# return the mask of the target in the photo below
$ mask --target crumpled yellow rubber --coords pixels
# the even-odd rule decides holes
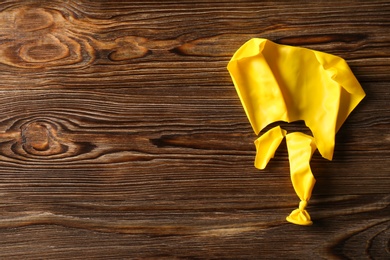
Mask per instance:
[[[282,127],[278,126],[271,129],[261,136],[254,142],[256,147],[257,153],[256,152],[255,163],[255,167],[259,169],[264,169],[268,163],[270,159],[274,157],[275,152],[278,147],[286,134],[286,131],[280,128]]]
[[[333,55],[304,48],[277,44],[263,38],[253,38],[240,47],[233,56],[228,65],[228,69],[246,114],[255,133],[259,134],[267,125],[279,121],[291,122],[303,120],[312,133],[313,137],[299,133],[291,133],[286,135],[286,131],[278,127],[273,128],[258,138],[255,142],[257,152],[255,160],[255,168],[264,169],[282,140],[286,136],[289,158],[291,179],[295,190],[301,201],[299,208],[291,213],[286,219],[294,224],[307,225],[311,224],[310,216],[305,209],[315,182],[309,163],[313,152],[317,149],[324,158],[332,160],[335,142],[335,135],[348,116],[364,97],[365,93],[344,59]]]

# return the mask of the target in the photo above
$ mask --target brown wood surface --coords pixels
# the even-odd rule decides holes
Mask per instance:
[[[33,1],[3,0],[0,6],[0,259],[390,259],[390,1],[151,1],[67,0]],[[255,137],[225,67],[235,50],[252,37],[264,37],[279,43],[307,47],[341,56],[347,61],[368,95],[347,120],[337,135],[334,161],[328,161],[315,152],[311,165],[317,180],[308,209],[314,221],[314,226],[304,227],[286,223],[285,218],[300,202],[291,185],[285,142],[264,171],[254,169]],[[290,125],[291,130],[305,130],[302,125]]]

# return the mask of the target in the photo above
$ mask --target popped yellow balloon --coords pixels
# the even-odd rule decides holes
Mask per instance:
[[[295,210],[286,218],[289,222],[301,225],[312,225],[311,217],[305,209],[315,183],[315,179],[311,171],[309,162],[316,148],[325,159],[332,160],[335,142],[335,135],[348,116],[364,97],[365,93],[344,59],[330,54],[299,47],[295,47],[277,44],[263,38],[253,38],[240,47],[233,56],[228,65],[228,69],[246,114],[254,131],[258,135],[267,125],[279,121],[291,122],[303,120],[314,136],[311,136],[297,132],[289,133],[277,126],[267,131],[255,141],[257,151],[255,161],[255,168],[264,169],[269,161],[273,156],[281,141],[286,137],[292,184],[300,200],[299,208]]]

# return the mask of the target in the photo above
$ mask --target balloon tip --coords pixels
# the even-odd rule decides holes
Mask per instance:
[[[293,218],[289,216],[288,217],[287,215],[286,220],[289,222],[297,225],[308,226],[312,225],[314,223],[310,220],[298,220]]]

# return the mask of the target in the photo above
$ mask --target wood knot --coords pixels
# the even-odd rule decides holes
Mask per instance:
[[[95,52],[88,39],[81,34],[77,34],[78,28],[78,24],[73,24],[71,19],[67,19],[66,13],[62,13],[63,10],[59,10],[44,8],[20,7],[0,12],[0,24],[4,24],[3,32],[5,37],[0,44],[0,62],[14,67],[44,69],[70,65],[74,67],[83,66],[92,62],[95,58]]]
[[[15,25],[18,30],[30,32],[28,31],[36,31],[48,28],[49,27],[54,23],[52,14],[45,10],[46,9],[38,8],[30,8],[24,7],[26,8],[20,8],[16,10],[15,15]]]
[[[65,57],[69,56],[69,51],[68,47],[57,38],[52,35],[45,35],[47,36],[29,44],[22,45],[19,52],[20,56],[24,61],[29,62],[34,62],[36,63],[53,61],[65,58]]]
[[[21,130],[22,142],[22,147],[25,152],[32,155],[48,156],[57,154],[62,153],[66,151],[66,146],[62,145],[61,144],[57,135],[58,133],[57,127],[51,122],[43,121],[33,121],[35,122],[30,122],[22,126]]]
[[[24,163],[32,163],[36,164],[43,163],[56,163],[56,160],[65,161],[72,161],[78,158],[86,158],[98,156],[92,152],[96,147],[95,143],[83,141],[76,141],[78,136],[69,130],[68,120],[52,117],[34,117],[36,118],[21,119],[14,122],[5,134],[9,140],[3,143],[0,155],[8,157],[16,160],[20,160]]]
[[[146,48],[143,45],[147,42],[147,38],[139,37],[128,36],[126,37],[120,38],[116,40],[115,41],[115,45],[110,47],[114,48],[113,49],[113,50],[109,56],[109,59],[113,61],[120,61],[133,59],[143,57],[147,55],[150,51]]]

